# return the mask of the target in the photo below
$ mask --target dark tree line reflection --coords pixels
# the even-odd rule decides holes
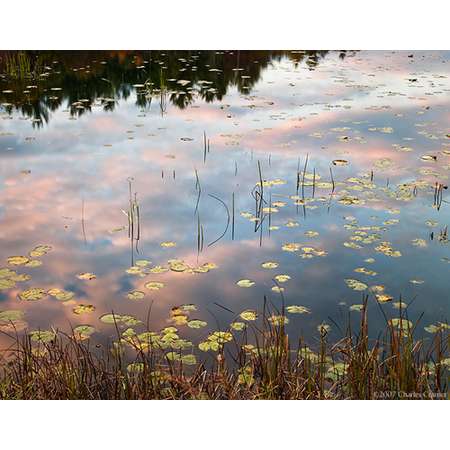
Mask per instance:
[[[113,112],[118,100],[129,98],[136,91],[136,105],[145,111],[155,103],[163,115],[169,104],[183,109],[198,99],[209,102],[223,99],[229,89],[234,87],[242,94],[249,94],[254,86],[259,81],[264,70],[275,61],[288,58],[297,66],[303,63],[312,71],[329,52],[326,51],[152,51],[0,51],[0,112],[10,114],[15,110],[32,120],[33,126],[39,127],[48,122],[52,112],[60,108],[68,109],[74,118],[90,111],[94,105]],[[342,51],[339,56],[344,59],[349,53]]]

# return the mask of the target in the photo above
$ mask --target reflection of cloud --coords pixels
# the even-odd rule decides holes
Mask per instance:
[[[385,56],[374,53],[339,62],[332,59],[313,71],[295,71],[287,61],[267,72],[255,91],[246,97],[230,92],[225,101],[231,106],[222,110],[216,102],[182,110],[171,108],[163,118],[154,110],[138,117],[133,98],[121,103],[112,115],[99,110],[76,121],[69,121],[67,113],[56,111],[49,127],[33,133],[37,141],[23,142],[30,131],[19,120],[2,121],[2,130],[15,131],[15,150],[3,158],[0,168],[0,237],[2,261],[9,255],[25,254],[37,244],[51,244],[55,249],[43,258],[43,267],[20,271],[32,273],[33,280],[20,286],[63,287],[77,291],[77,301],[96,305],[95,314],[75,317],[70,308],[50,298],[31,304],[18,303],[15,290],[0,293],[1,309],[26,308],[31,327],[55,325],[67,328],[67,323],[90,323],[114,335],[114,330],[98,323],[98,316],[112,310],[145,318],[150,302],[155,326],[163,326],[171,306],[190,302],[200,304],[198,315],[207,315],[207,308],[215,313],[214,301],[238,311],[261,304],[264,295],[280,298],[271,292],[273,274],[286,272],[293,277],[285,286],[288,302],[308,305],[327,314],[331,302],[344,297],[359,302],[360,298],[347,290],[342,278],[356,275],[352,271],[374,252],[371,246],[358,251],[343,248],[342,243],[351,234],[342,228],[341,216],[355,214],[363,225],[377,224],[386,219],[385,209],[395,207],[401,208],[399,231],[395,228],[383,235],[409,250],[409,238],[428,236],[423,227],[425,216],[437,219],[442,227],[450,220],[446,208],[437,213],[423,196],[405,204],[384,196],[361,207],[346,207],[333,200],[329,214],[324,205],[303,215],[291,202],[271,219],[282,228],[269,236],[265,227],[261,246],[253,224],[239,215],[243,211],[255,212],[255,200],[249,195],[258,180],[257,160],[261,162],[264,178],[283,178],[288,184],[265,190],[284,199],[295,193],[297,162],[309,153],[309,167],[328,181],[330,161],[340,157],[350,160],[349,166],[332,168],[337,181],[370,171],[377,159],[390,158],[394,168],[384,171],[375,169],[375,181],[383,187],[388,176],[392,185],[419,177],[416,171],[421,166],[436,166],[445,180],[449,175],[438,167],[449,159],[442,156],[436,165],[420,162],[420,155],[440,149],[450,114],[436,105],[447,103],[442,95],[425,96],[427,92],[448,89],[448,78],[439,78],[435,89],[429,84],[435,72],[448,76],[447,66],[434,62],[430,67],[409,65],[402,54],[390,57],[388,70],[378,71],[378,66],[387,67]],[[125,273],[131,262],[130,247],[127,231],[110,232],[115,228],[128,225],[122,210],[128,210],[128,177],[134,178],[132,191],[137,193],[141,217],[140,254],[134,258],[148,258],[155,264],[165,264],[169,258],[181,258],[192,265],[197,264],[197,217],[194,213],[198,191],[193,168],[198,170],[202,192],[198,210],[206,244],[198,262],[214,262],[220,267],[206,274],[167,273],[138,279]],[[386,276],[400,292],[416,272],[407,262],[396,268],[384,256],[377,259],[380,284]],[[308,243],[329,251],[328,257],[306,260],[279,250],[284,242]],[[230,228],[225,238],[212,247],[206,246],[224,231],[227,220],[226,208],[207,194],[217,195],[231,208],[232,191],[236,201],[236,242],[230,242]],[[447,269],[439,262],[441,247],[431,246],[423,259],[429,265],[424,270],[438,274]],[[429,77],[418,87],[410,87],[405,80],[413,70]],[[161,291],[148,293],[142,285],[151,278],[167,283]],[[132,302],[124,295],[132,288],[145,290],[148,295],[140,302]],[[236,280],[250,277],[257,284],[248,290],[236,287]],[[75,274],[86,271],[97,273],[97,280],[80,282]],[[260,264],[270,259],[281,263],[276,271],[261,270]],[[211,150],[203,164],[203,131],[211,141]],[[437,298],[444,298],[445,287],[436,282],[429,288]],[[392,134],[367,131],[371,127],[393,126]],[[312,229],[320,231],[320,237],[310,241],[302,233]],[[391,144],[412,146],[412,153],[397,152]],[[299,229],[289,229],[284,226],[288,219],[299,220]],[[177,247],[165,250],[158,245],[163,241],[176,241]],[[81,205],[84,198],[85,243],[81,223]],[[439,139],[430,139],[416,132],[433,132]],[[425,105],[432,106],[423,116],[415,113]],[[374,111],[367,107],[388,105],[390,109]],[[351,138],[347,143],[337,140],[343,134]],[[369,217],[374,213],[381,217],[376,222]],[[316,196],[330,193],[317,189]],[[331,131],[347,126],[351,130]],[[309,135],[321,132],[321,139]],[[19,173],[30,168],[29,176]],[[360,135],[367,143],[356,142]]]

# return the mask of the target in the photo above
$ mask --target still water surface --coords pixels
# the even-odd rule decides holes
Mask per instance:
[[[180,325],[183,335],[205,337],[211,329],[226,329],[239,313],[248,309],[261,311],[264,300],[278,307],[300,305],[311,311],[303,314],[286,313],[290,335],[316,337],[318,325],[325,321],[336,338],[347,319],[358,321],[358,306],[368,294],[371,329],[375,334],[385,323],[380,306],[389,318],[398,315],[398,301],[403,301],[413,321],[423,314],[417,333],[427,335],[424,327],[448,320],[450,256],[446,227],[450,222],[447,188],[450,174],[450,53],[440,52],[149,52],[49,52],[28,54],[39,75],[24,79],[7,73],[6,54],[2,54],[0,86],[0,266],[31,276],[29,280],[0,283],[0,311],[19,310],[25,312],[17,328],[65,330],[84,324],[95,327],[94,340],[116,335],[114,327],[99,320],[106,313],[128,314],[145,321],[151,304],[150,329],[166,327],[172,307],[190,303],[198,307],[189,317],[209,323],[199,330]],[[22,300],[19,295],[31,288],[41,288],[47,295],[34,301]],[[9,256],[24,256],[43,264],[9,260],[21,265],[8,264]],[[38,250],[33,258],[28,254],[38,245],[52,246],[46,254]],[[79,305],[90,305],[83,314],[74,313]],[[15,278],[4,271],[2,280]]]

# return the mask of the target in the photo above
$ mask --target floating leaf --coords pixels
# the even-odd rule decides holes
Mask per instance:
[[[284,292],[285,288],[284,287],[274,286],[270,289],[274,292],[279,293]]]
[[[64,302],[71,300],[74,296],[75,295],[74,293],[70,291],[66,291],[58,288],[52,288],[54,289],[50,289],[47,293],[52,296],[53,296],[58,300]]]
[[[166,353],[166,358],[170,361],[180,361],[181,359],[181,357],[179,353],[177,352],[172,352],[174,351]]]
[[[29,260],[25,265],[25,267],[28,267],[33,268],[38,267],[42,265],[42,261],[35,259],[33,260]]]
[[[424,239],[416,238],[411,241],[412,245],[413,245],[417,247],[427,247],[427,243]]]
[[[35,342],[47,343],[51,341],[56,337],[56,333],[54,331],[46,330],[38,330],[36,331],[30,331],[29,335],[32,341]]]
[[[406,303],[402,302],[396,302],[392,303],[392,306],[396,309],[405,309],[409,306]]]
[[[144,285],[147,289],[152,290],[159,290],[163,288],[164,287],[164,283],[155,281],[150,281],[152,282],[148,282]]]
[[[142,267],[136,266],[132,266],[125,270],[125,272],[132,275],[136,275],[145,276],[145,275],[142,270]]]
[[[384,254],[391,257],[399,257],[401,256],[401,252],[392,248],[392,246],[390,242],[385,241],[383,242],[382,242],[377,246],[375,248],[376,251]]]
[[[307,313],[307,314],[311,313],[310,309],[306,307],[297,305],[292,305],[287,307],[286,308],[287,312],[293,314],[303,314]]]
[[[280,283],[282,283],[286,282],[292,278],[288,275],[280,274],[275,276],[274,279]]]
[[[186,312],[195,311],[197,310],[197,306],[193,304],[184,304],[179,307],[181,310]]]
[[[127,326],[131,326],[136,325],[142,323],[141,321],[129,315],[122,315],[114,314],[110,313],[112,314],[104,314],[104,315],[100,317],[100,321],[107,324],[122,324]]]
[[[8,264],[13,265],[23,265],[29,262],[29,258],[28,258],[24,256],[11,256],[7,258],[7,260]]]
[[[24,312],[20,310],[7,310],[5,311],[0,311],[0,322],[14,322],[20,320],[22,320],[24,316]]]
[[[154,273],[163,273],[168,271],[169,269],[165,267],[161,266],[158,265],[150,269],[149,272]]]
[[[227,342],[229,342],[233,339],[233,335],[231,333],[222,331],[214,331],[208,338],[209,342],[210,341],[216,342],[222,345],[223,344]]]
[[[182,272],[187,271],[190,267],[181,260],[170,260],[169,262],[168,260],[170,270],[177,272]]]
[[[367,269],[363,267],[358,268],[354,269],[354,272],[366,274],[365,275],[373,276],[377,275],[377,272]]]
[[[133,290],[127,294],[127,298],[131,300],[139,300],[143,298],[144,298],[145,294],[144,292],[137,290]]]
[[[384,303],[389,302],[393,300],[393,298],[391,295],[385,294],[376,294],[376,298],[379,303]]]
[[[122,318],[122,316],[115,314],[104,314],[104,315],[100,317],[100,321],[104,323],[109,324],[120,323]]]
[[[176,245],[176,243],[172,241],[164,241],[166,242],[161,242],[160,246],[164,248],[168,248],[175,247]]]
[[[298,227],[299,225],[299,223],[295,221],[289,221],[284,225],[289,228]]]
[[[14,280],[10,279],[0,278],[0,290],[3,290],[10,289],[16,286],[16,282]]]
[[[243,279],[236,282],[237,286],[244,288],[248,288],[253,286],[256,283],[248,279]]]
[[[436,333],[442,331],[444,331],[450,329],[450,325],[445,323],[439,322],[435,325],[433,325],[433,324],[424,328],[427,332],[432,333]]]
[[[368,286],[364,283],[355,279],[346,279],[343,281],[345,281],[348,287],[354,290],[358,291],[362,291],[366,289],[367,289]]]
[[[192,320],[187,323],[188,327],[192,328],[197,329],[207,326],[207,322],[199,320]]]
[[[84,340],[90,338],[91,335],[96,331],[95,328],[89,325],[80,325],[76,327],[73,330],[75,337],[81,339],[79,340]]]
[[[29,255],[34,258],[36,257],[40,257],[52,250],[52,247],[48,245],[38,245],[40,246],[36,246],[33,250],[29,252]]]
[[[280,326],[285,325],[289,323],[289,319],[287,317],[280,315],[273,315],[269,317],[268,320],[270,322],[275,326]]]
[[[389,324],[393,327],[397,328],[403,331],[408,331],[412,329],[413,325],[411,321],[401,318],[394,318],[389,320]]]
[[[242,322],[234,322],[230,324],[230,328],[237,331],[241,331],[245,329],[246,328],[246,324]]]
[[[96,308],[92,305],[88,304],[80,304],[73,308],[73,312],[78,315],[86,313],[90,313],[94,311],[95,311]]]
[[[364,306],[365,305],[359,304],[354,304],[350,306],[349,310],[351,311],[355,311],[359,312],[359,311],[363,310]]]
[[[257,315],[256,311],[252,310],[246,310],[241,313],[240,312],[240,316],[243,320],[250,321],[255,321],[257,317]]]
[[[96,278],[96,275],[92,273],[86,272],[85,273],[81,273],[77,275],[77,278],[81,280],[91,280]]]
[[[301,244],[297,243],[287,243],[282,246],[282,250],[284,251],[293,252],[300,250],[301,246]]]
[[[273,269],[278,267],[280,265],[276,262],[269,261],[262,263],[261,266],[266,269]]]
[[[44,289],[38,288],[31,288],[26,290],[25,290],[18,294],[20,299],[26,301],[35,301],[40,300],[46,296],[47,294]]]
[[[186,365],[195,365],[197,362],[196,358],[194,354],[189,354],[187,355],[183,355],[181,358],[181,362]]]
[[[145,267],[151,264],[151,261],[145,259],[135,260],[135,266],[140,267]]]

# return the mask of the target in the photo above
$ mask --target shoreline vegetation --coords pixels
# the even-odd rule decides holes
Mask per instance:
[[[409,320],[405,311],[401,311],[398,318],[386,320],[386,328],[373,340],[368,335],[367,297],[362,307],[358,330],[354,330],[348,325],[341,339],[333,343],[329,342],[327,325],[318,328],[317,348],[311,349],[301,340],[294,346],[285,330],[285,316],[266,308],[257,322],[249,322],[241,334],[233,330],[212,332],[194,351],[193,344],[179,337],[175,327],[167,327],[160,334],[148,331],[137,335],[130,327],[123,333],[118,322],[114,319],[118,340],[99,352],[100,345],[92,345],[86,336],[72,330],[72,334],[42,332],[38,339],[8,332],[13,344],[0,352],[0,399],[444,399],[448,398],[449,342],[448,328],[446,324],[434,333],[430,339],[415,339],[414,334],[419,320],[414,323]],[[126,354],[134,351],[133,358]]]

